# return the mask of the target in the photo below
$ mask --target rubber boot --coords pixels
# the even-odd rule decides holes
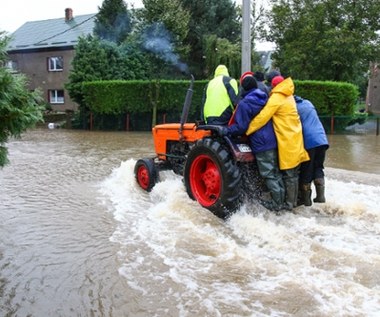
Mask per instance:
[[[292,178],[288,178],[285,182],[285,209],[290,210],[297,206],[298,188],[298,179],[296,178],[290,179]]]
[[[272,177],[274,178],[269,178],[265,179],[265,182],[271,194],[272,199],[273,203],[273,209],[277,210],[281,209],[282,206],[284,202],[285,196],[285,191],[283,182],[281,177]]]
[[[301,184],[300,187],[300,198],[302,203],[306,206],[310,206],[312,205],[311,196],[311,184],[309,183],[305,184]]]
[[[297,206],[301,206],[305,204],[304,203],[302,191],[301,189],[302,183],[299,183],[299,187],[297,199]]]
[[[279,211],[281,208],[281,206],[278,206],[272,199],[268,201],[262,201],[261,204],[266,208],[271,211]]]
[[[312,200],[316,203],[324,203],[326,202],[325,195],[325,183],[324,178],[319,178],[314,180],[314,183],[316,190],[317,197]]]

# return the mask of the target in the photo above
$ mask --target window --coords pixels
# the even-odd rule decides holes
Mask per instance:
[[[9,60],[8,62],[7,60],[5,67],[9,69],[13,72],[17,71],[18,67],[18,65],[16,61]]]
[[[57,56],[59,57],[49,57],[48,60],[48,70],[51,71],[62,71],[63,69],[63,57],[61,56]]]
[[[64,102],[64,90],[49,90],[49,102],[52,104],[63,104]]]

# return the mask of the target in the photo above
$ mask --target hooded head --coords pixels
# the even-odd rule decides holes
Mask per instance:
[[[283,81],[284,81],[284,77],[280,76],[276,76],[272,79],[271,83],[272,87],[273,88]]]
[[[249,76],[245,76],[245,77],[242,81],[242,86],[245,91],[249,91],[258,87],[257,85],[257,81],[256,80],[252,75],[247,75]]]
[[[215,70],[214,77],[216,77],[221,75],[228,76],[229,78],[229,73],[227,67],[224,65],[218,65],[216,69]]]
[[[251,76],[251,78],[254,74],[254,73],[250,71],[246,71],[248,72],[243,73],[240,78],[240,85],[242,85],[243,81],[247,76]]]
[[[279,76],[281,76],[281,73],[279,71],[275,70],[270,72],[266,75],[266,79],[269,84],[271,84],[274,77]]]
[[[265,74],[259,71],[258,71],[254,73],[254,76],[257,81],[263,81],[265,80],[264,75]]]

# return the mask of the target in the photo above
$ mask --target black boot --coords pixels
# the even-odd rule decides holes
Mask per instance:
[[[291,169],[283,170],[282,172],[283,176],[283,180],[285,187],[285,199],[284,208],[288,210],[292,210],[295,207],[297,207],[297,203],[299,183],[299,179],[298,174],[299,166],[296,167]]]
[[[299,186],[297,200],[297,206],[305,205],[304,204],[303,194],[301,188],[302,184],[300,182]]]
[[[261,204],[266,208],[271,211],[276,211],[276,212],[281,210],[282,206],[283,205],[277,205],[272,199],[267,201],[262,201]]]
[[[285,185],[285,209],[290,210],[291,210],[295,207],[297,207],[298,187],[298,179],[296,178],[292,179],[290,178],[286,180]]]
[[[265,182],[267,186],[270,191],[271,196],[274,207],[274,209],[280,209],[282,206],[284,202],[285,196],[285,190],[283,182],[281,177],[274,177],[272,178],[267,178],[266,177]]]
[[[316,194],[317,194],[316,198],[313,199],[314,202],[319,203],[324,203],[326,202],[325,195],[325,183],[324,178],[319,178],[314,180],[314,184],[316,189]]]
[[[297,199],[297,207],[304,205],[304,201],[300,198],[300,193]]]
[[[310,206],[312,205],[311,196],[311,184],[309,183],[305,184],[301,184],[300,187],[300,201],[306,206]]]

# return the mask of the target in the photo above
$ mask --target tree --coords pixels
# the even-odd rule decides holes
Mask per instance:
[[[2,65],[6,65],[7,59],[6,49],[9,39],[3,32],[0,32],[0,168],[5,166],[8,162],[8,153],[6,145],[10,137],[20,137],[22,132],[33,126],[39,121],[43,121],[42,112],[44,108],[38,104],[43,100],[39,91],[30,92],[27,87],[27,82],[25,76],[18,74],[13,74],[6,68]]]
[[[118,62],[120,58],[117,51],[112,43],[102,42],[98,39],[90,35],[80,38],[75,49],[76,53],[72,62],[72,69],[69,75],[69,81],[66,86],[71,98],[81,106],[83,105],[82,83],[86,81],[90,81],[106,79],[119,79],[119,75]],[[112,78],[115,74],[117,78]]]
[[[227,40],[233,44],[239,42],[241,37],[241,26],[238,19],[237,9],[235,3],[231,0],[180,0],[183,8],[189,11],[191,16],[189,24],[189,31],[184,43],[190,45],[189,63],[192,70],[198,78],[203,78],[209,76],[210,72],[205,72],[206,63],[205,58],[205,50],[206,38],[211,35],[216,35],[218,38]]]
[[[136,38],[140,45],[142,51],[146,52],[147,61],[149,61],[151,71],[150,78],[160,79],[169,78],[167,79],[182,78],[188,75],[188,67],[186,61],[187,55],[189,51],[189,45],[184,42],[189,30],[188,27],[190,16],[188,11],[183,9],[179,0],[143,0],[144,8],[137,14],[141,22],[136,33],[138,34]]]
[[[135,44],[125,41],[124,45],[118,46],[114,43],[106,41],[102,41],[95,37],[89,35],[86,37],[80,38],[76,47],[76,53],[72,63],[72,69],[69,75],[69,81],[66,86],[71,98],[83,108],[85,106],[83,102],[82,83],[86,81],[107,80],[114,80],[121,79],[126,80],[147,78],[146,72],[148,68],[144,59],[144,55]]]
[[[94,34],[98,36],[99,38],[110,41],[120,44],[125,40],[132,29],[132,18],[130,13],[128,10],[126,5],[123,0],[104,0],[100,8],[95,20]]]
[[[172,35],[166,28],[163,23],[159,22],[151,25],[146,25],[141,29],[137,39],[141,49],[144,53],[146,57],[145,60],[145,64],[149,66],[149,78],[162,79],[166,79],[183,78],[183,76],[188,76],[188,65],[182,61],[178,53],[176,53],[176,48],[173,42]]]
[[[330,0],[313,1],[309,0],[272,0],[272,9],[268,14],[267,22],[269,32],[266,40],[276,43],[276,50],[273,57],[277,66],[281,68],[282,72],[299,79],[346,81],[354,83],[361,79],[367,70],[369,62],[379,56],[380,38],[376,31],[380,30],[380,22],[378,15],[380,8],[380,1]]]
[[[145,24],[149,26],[160,23],[164,25],[166,30],[170,33],[175,52],[183,56],[184,56],[188,53],[189,49],[188,45],[184,45],[183,43],[187,36],[189,31],[189,25],[190,15],[188,11],[183,8],[179,0],[143,0],[144,7],[142,10],[141,14]]]
[[[239,78],[241,74],[241,44],[239,43],[233,44],[226,39],[220,38],[213,34],[206,37],[205,38],[204,52],[205,56],[205,69],[208,74],[214,74],[215,69],[218,65],[223,64],[228,66],[229,74],[235,78]]]
[[[260,39],[260,30],[266,25],[267,21],[265,15],[266,12],[264,4],[254,0],[251,4],[251,41],[252,39],[251,46],[252,54],[251,56],[252,70],[259,71],[264,73],[269,71],[269,69],[265,67],[262,63],[261,58],[261,54],[258,53],[256,49],[256,41]]]

